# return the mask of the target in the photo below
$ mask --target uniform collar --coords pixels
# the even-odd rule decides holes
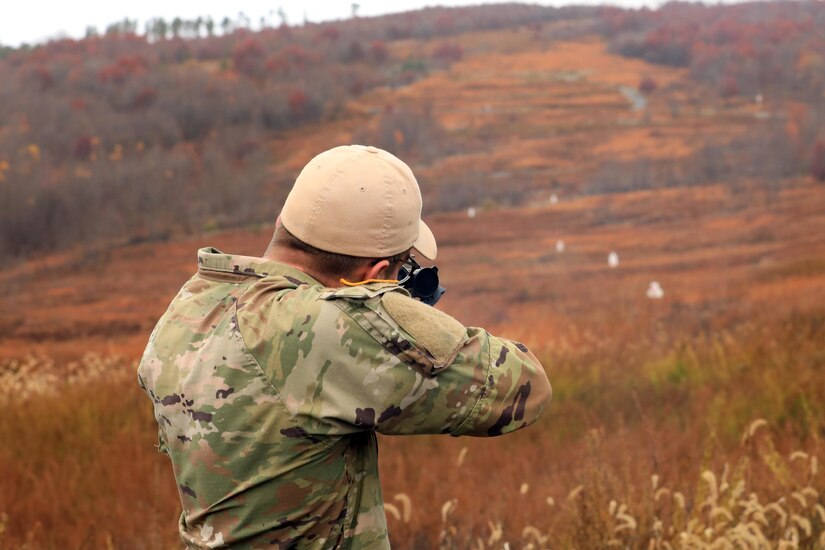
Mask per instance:
[[[282,277],[297,285],[307,284],[324,286],[308,274],[292,266],[276,261],[263,258],[223,253],[212,246],[198,250],[198,263],[199,271],[226,273],[244,277],[264,278],[269,277]]]

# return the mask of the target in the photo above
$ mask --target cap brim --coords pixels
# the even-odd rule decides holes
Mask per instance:
[[[421,220],[419,222],[419,234],[413,246],[421,255],[430,260],[435,260],[437,255],[437,245],[434,235],[428,226]]]

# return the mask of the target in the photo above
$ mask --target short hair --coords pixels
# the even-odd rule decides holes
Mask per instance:
[[[382,258],[368,258],[336,253],[322,250],[302,241],[287,230],[283,225],[279,224],[275,229],[274,238],[275,244],[289,249],[304,252],[310,257],[311,268],[318,273],[326,277],[344,277],[349,275],[366,263],[375,263],[385,259],[390,261],[390,269],[406,260],[406,251],[390,257]]]

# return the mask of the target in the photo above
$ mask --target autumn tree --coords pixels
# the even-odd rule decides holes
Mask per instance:
[[[644,94],[648,95],[652,93],[657,89],[657,85],[654,79],[648,76],[642,78],[640,82],[638,87],[639,91]]]
[[[814,147],[810,171],[812,176],[813,176],[820,181],[825,181],[825,140],[818,140]]]
[[[233,49],[232,56],[234,69],[238,72],[251,77],[256,77],[261,75],[263,71],[264,50],[260,43],[256,39],[249,37],[238,43]]]
[[[389,57],[389,52],[384,42],[380,40],[372,41],[369,51],[369,56],[372,61],[378,64],[384,63]]]
[[[453,43],[443,42],[436,47],[432,55],[433,59],[444,62],[449,63],[461,60],[463,56],[463,49],[459,44]]]
[[[720,96],[724,99],[730,99],[740,94],[740,90],[739,85],[736,79],[732,77],[728,76],[723,79],[719,87],[719,92]]]

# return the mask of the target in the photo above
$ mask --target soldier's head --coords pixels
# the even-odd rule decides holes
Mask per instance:
[[[356,282],[372,279],[394,279],[400,267],[413,250],[429,260],[435,259],[437,251],[436,241],[430,229],[421,219],[422,200],[418,184],[410,168],[398,158],[381,149],[356,145],[335,147],[316,156],[302,170],[287,198],[277,222],[274,236],[266,255],[298,266],[328,286],[340,286],[340,279]]]

